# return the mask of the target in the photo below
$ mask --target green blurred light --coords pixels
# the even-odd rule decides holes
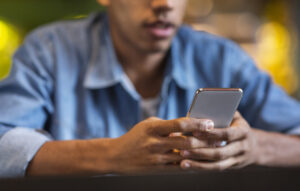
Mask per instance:
[[[81,15],[77,15],[71,18],[76,19],[82,19],[87,17],[89,15],[82,14]]]

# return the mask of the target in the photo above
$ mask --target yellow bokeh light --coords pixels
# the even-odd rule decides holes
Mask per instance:
[[[297,74],[296,73],[293,65],[291,53],[291,35],[285,26],[279,23],[275,22],[270,22],[261,26],[258,33],[257,60],[257,64],[258,62],[260,68],[269,72],[273,78],[275,82],[281,86],[289,93],[293,93],[297,90],[298,84]]]
[[[21,36],[18,30],[14,26],[3,20],[0,20],[0,79],[1,79],[7,75],[9,71],[11,64],[11,58],[16,50],[20,44],[21,40]]]
[[[8,32],[9,30],[6,24],[2,21],[0,21],[0,51],[4,51],[3,50],[8,43],[7,44],[8,38]]]

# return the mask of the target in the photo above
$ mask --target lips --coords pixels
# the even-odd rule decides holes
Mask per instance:
[[[144,26],[150,35],[155,38],[160,39],[170,38],[174,33],[176,27],[175,26],[175,25],[170,22],[164,21],[154,21],[156,22],[146,23]]]

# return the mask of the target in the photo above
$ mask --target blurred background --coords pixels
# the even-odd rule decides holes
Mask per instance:
[[[299,44],[300,32],[300,0],[194,0],[190,0],[187,11],[185,22],[193,27],[197,30],[202,30],[229,38],[236,42],[255,59],[258,67],[269,73],[275,82],[285,89],[291,95],[300,99],[300,48]],[[33,29],[41,25],[58,20],[73,19],[82,18],[95,11],[104,11],[103,7],[99,6],[95,0],[0,0],[0,79],[4,78],[9,72],[11,63],[11,58],[14,52],[20,45],[25,36]]]

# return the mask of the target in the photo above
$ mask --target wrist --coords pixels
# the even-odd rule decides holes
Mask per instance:
[[[108,138],[104,138],[102,139],[98,139],[86,140],[85,143],[79,146],[79,150],[81,151],[80,164],[81,162],[82,167],[87,173],[98,174],[111,174],[116,172],[114,158],[113,149],[112,142],[113,144],[113,139]]]
[[[267,132],[259,130],[255,130],[255,135],[257,138],[257,147],[258,152],[257,157],[258,155],[257,165],[268,166],[286,167],[289,166],[299,166],[300,164],[299,160],[300,154],[300,138],[296,136],[286,135],[274,132]]]
[[[276,143],[274,142],[274,138],[276,142],[276,139],[277,133],[263,131],[261,130],[256,130],[258,129],[254,130],[256,142],[256,147],[254,148],[255,150],[256,160],[255,164],[261,166],[270,166],[274,160],[275,157],[276,159],[277,153],[279,148],[276,148]]]
[[[111,159],[111,146],[112,139],[95,139],[93,140],[83,140],[61,141],[53,141],[45,143],[40,149],[30,163],[27,169],[26,176],[41,176],[64,175],[84,175],[82,174],[91,175],[111,173],[114,172],[114,168],[113,162]]]

